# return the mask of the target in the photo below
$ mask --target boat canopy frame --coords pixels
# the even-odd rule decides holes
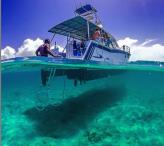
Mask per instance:
[[[92,13],[97,13],[97,10],[89,4],[85,4],[87,5],[82,6],[74,11],[76,12],[75,13],[79,15],[84,15],[89,12]]]
[[[94,33],[96,29],[99,29],[101,32],[102,33],[108,34],[112,40],[112,41],[116,43],[117,47],[118,45],[114,37],[108,33],[102,28],[101,28],[95,24],[86,19],[81,16],[76,16],[76,17],[69,19],[63,22],[58,24],[50,29],[48,32],[65,36],[80,40],[82,40],[86,41],[90,39],[92,34]]]

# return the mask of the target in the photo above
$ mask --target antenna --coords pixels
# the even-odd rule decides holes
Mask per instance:
[[[78,7],[76,1],[77,0],[74,0],[75,8],[76,10]],[[74,11],[74,13],[76,17],[76,13]]]
[[[74,0],[75,6],[76,10],[77,9],[77,5],[76,0]]]
[[[82,6],[82,2],[80,2],[80,6]]]
[[[98,26],[102,28],[102,25],[100,20],[97,15],[97,11],[96,8],[95,8],[90,4],[84,4],[86,5],[81,5],[80,7],[75,10],[75,14],[83,17],[89,21],[96,24]]]
[[[92,4],[93,4],[93,1],[92,0],[88,0],[89,3]]]

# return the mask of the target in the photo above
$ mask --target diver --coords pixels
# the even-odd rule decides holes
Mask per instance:
[[[49,39],[45,39],[44,42],[44,44],[39,47],[36,51],[36,53],[35,51],[36,56],[41,56],[48,57],[48,55],[50,55],[54,57],[62,57],[59,55],[54,55],[50,50],[50,40]]]
[[[39,56],[48,57],[48,55],[50,55],[54,57],[61,57],[61,56],[56,54],[54,55],[50,50],[50,40],[49,39],[45,39],[44,42],[44,44],[39,47],[36,51],[35,54],[36,52],[36,56]],[[45,86],[46,86],[47,83],[51,72],[46,69],[41,69],[41,77],[42,85]]]

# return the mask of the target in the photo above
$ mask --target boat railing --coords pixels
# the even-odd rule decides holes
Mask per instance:
[[[130,54],[130,47],[125,45],[124,44],[121,48],[122,50]]]

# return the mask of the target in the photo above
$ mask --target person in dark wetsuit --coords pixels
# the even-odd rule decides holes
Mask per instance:
[[[84,54],[85,50],[85,44],[83,39],[82,38],[80,45],[82,56]]]
[[[47,56],[50,55],[54,57],[60,57],[60,55],[54,55],[50,50],[50,40],[49,39],[45,39],[44,44],[42,45],[37,49],[35,53],[36,53],[36,57],[37,56],[49,57]],[[50,75],[50,71],[44,70],[46,69],[41,69],[41,75],[42,85],[45,86],[46,86],[46,84]]]
[[[37,49],[35,53],[36,53],[36,56],[41,56],[48,57],[48,55],[50,55],[54,57],[59,57],[59,55],[54,55],[50,50],[50,40],[49,39],[45,39],[44,44],[42,45]]]
[[[77,56],[77,43],[74,39],[73,44],[73,55],[76,56]]]

